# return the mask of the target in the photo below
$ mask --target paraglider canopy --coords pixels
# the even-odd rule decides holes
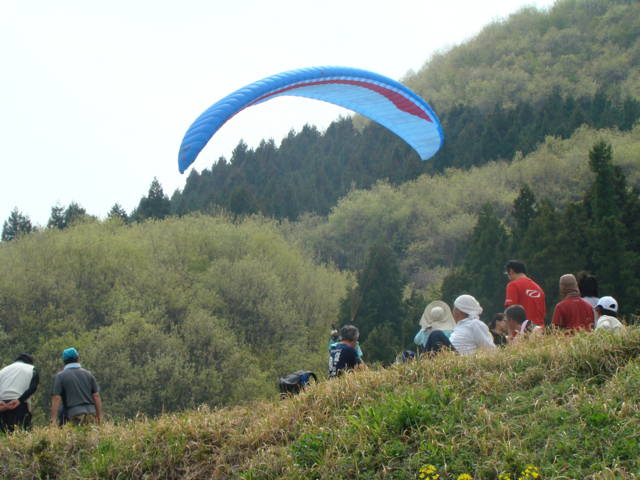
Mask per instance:
[[[226,121],[245,108],[284,95],[305,97],[321,100],[350,109],[384,126],[398,135],[416,151],[422,160],[427,160],[437,152],[443,143],[444,135],[439,121],[435,113],[423,99],[399,82],[375,73],[355,68],[326,66],[300,69],[285,72],[265,78],[244,87],[218,101],[199,116],[186,132],[179,151],[179,169],[182,174],[195,160],[197,156],[215,133]]]

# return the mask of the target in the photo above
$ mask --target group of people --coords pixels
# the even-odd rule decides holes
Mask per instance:
[[[456,298],[451,309],[445,302],[437,300],[427,305],[419,322],[420,328],[414,339],[419,355],[436,353],[444,349],[452,350],[462,355],[471,355],[479,349],[493,349],[507,343],[514,343],[527,336],[542,334],[545,328],[546,305],[544,292],[538,284],[527,276],[525,263],[511,260],[504,268],[509,281],[506,287],[505,310],[495,315],[489,325],[479,319],[484,310],[472,295],[464,294]],[[554,308],[551,324],[558,328],[571,330],[622,329],[624,325],[617,319],[619,303],[611,296],[598,297],[596,278],[586,275],[578,281],[572,273],[560,276],[559,285],[561,301]],[[102,404],[99,387],[94,376],[81,366],[76,348],[68,348],[62,352],[63,370],[54,376],[50,417],[53,424],[101,422]],[[0,431],[9,432],[19,427],[31,428],[31,415],[30,398],[38,387],[39,377],[31,356],[23,352],[14,362],[0,370]],[[344,325],[340,332],[333,330],[329,343],[329,378],[363,365],[363,355],[359,345],[359,329],[353,325]],[[415,357],[415,353],[408,350],[401,360]]]
[[[496,313],[488,326],[478,318],[483,309],[474,297],[463,294],[455,300],[453,311],[443,301],[435,301],[428,305],[420,321],[421,328],[414,340],[421,352],[436,352],[445,347],[452,349],[463,355],[468,355],[481,348],[494,348],[509,343],[516,343],[528,335],[542,335],[545,330],[546,302],[544,290],[527,275],[525,263],[513,260],[506,264],[505,273],[509,280],[507,285],[503,312]],[[569,331],[601,329],[619,330],[624,327],[618,319],[618,302],[611,296],[598,297],[596,277],[589,275],[582,275],[579,282],[573,274],[564,274],[559,279],[560,300],[555,306],[551,320],[552,327]]]
[[[82,367],[79,361],[79,354],[75,348],[67,348],[62,352],[63,369],[55,375],[53,383],[50,418],[52,423],[60,425],[69,422],[75,424],[100,423],[102,416],[102,404],[99,387],[94,376]],[[38,387],[39,377],[31,355],[23,353],[12,363],[0,370],[0,432],[11,432],[18,428],[30,429],[32,417],[30,399]]]
[[[432,354],[445,349],[452,350],[462,355],[470,355],[480,349],[492,349],[510,343],[515,343],[530,335],[542,335],[545,331],[546,303],[544,290],[527,275],[526,266],[522,261],[512,260],[505,265],[505,274],[508,278],[503,312],[495,314],[489,325],[480,319],[483,310],[480,304],[472,295],[464,294],[455,298],[452,310],[446,302],[436,300],[427,305],[419,322],[420,328],[414,339],[419,355]],[[569,331],[601,329],[619,330],[625,327],[618,319],[618,302],[611,296],[598,296],[597,281],[592,275],[582,275],[579,281],[572,273],[560,276],[559,283],[560,302],[555,305],[551,320],[552,327]],[[330,343],[329,360],[329,377],[335,377],[346,371],[352,370],[362,363],[362,353],[358,346],[359,332],[354,325],[345,325],[338,336],[338,331],[332,332],[333,339]],[[402,361],[416,356],[410,351],[405,351],[398,359]]]

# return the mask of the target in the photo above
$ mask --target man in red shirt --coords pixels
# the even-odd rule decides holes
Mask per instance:
[[[562,299],[555,307],[552,319],[552,324],[565,329],[578,330],[583,329],[589,331],[592,329],[594,322],[594,311],[592,306],[580,296],[577,280],[573,274],[567,274],[560,277],[560,298]]]
[[[506,287],[506,296],[504,306],[521,305],[525,310],[527,319],[539,326],[544,327],[546,311],[545,298],[544,292],[540,286],[526,275],[526,267],[523,262],[512,260],[507,263],[505,267],[505,272],[510,281]]]

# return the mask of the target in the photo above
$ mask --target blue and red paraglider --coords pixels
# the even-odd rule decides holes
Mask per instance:
[[[431,157],[440,149],[444,139],[442,128],[436,114],[426,102],[415,93],[397,81],[369,71],[345,67],[311,67],[282,73],[265,78],[240,89],[215,103],[198,117],[185,134],[179,152],[179,169],[182,174],[195,160],[197,156],[215,133],[229,119],[247,107],[284,95],[305,97],[321,100],[350,109],[384,126],[398,135],[416,151],[423,161]]]

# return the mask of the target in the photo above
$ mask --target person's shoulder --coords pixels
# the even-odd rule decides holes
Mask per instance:
[[[343,354],[347,354],[356,356],[357,358],[357,350],[353,347],[352,346],[341,343],[339,345],[340,350],[342,350]]]
[[[340,343],[339,346],[341,349],[349,351],[354,351],[355,353],[356,349],[355,348],[349,345],[342,343]]]

